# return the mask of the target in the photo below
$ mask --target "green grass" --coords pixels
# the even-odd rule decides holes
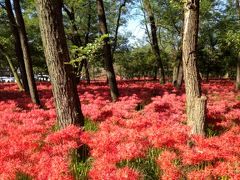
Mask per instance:
[[[88,118],[85,118],[84,123],[84,130],[87,131],[94,132],[98,131],[99,127],[99,123],[97,122],[95,122]]]
[[[21,172],[17,172],[15,179],[18,180],[32,180],[32,177],[27,174]]]
[[[120,168],[127,166],[134,169],[138,170],[143,176],[143,179],[148,180],[158,180],[162,173],[159,167],[156,162],[156,159],[162,151],[162,150],[154,148],[151,148],[148,152],[145,158],[139,158],[132,160],[125,160],[118,163],[117,166]]]
[[[93,160],[90,156],[89,158],[89,149],[87,145],[83,145],[77,153],[76,149],[72,154],[72,158],[71,169],[73,173],[74,177],[74,179],[79,180],[87,180],[88,178],[88,172],[91,168],[91,165]],[[88,118],[85,118],[84,125],[84,131],[93,132],[94,132],[98,131],[99,127],[99,123],[95,122]],[[79,157],[80,156],[82,157]]]
[[[74,178],[74,179],[79,180],[87,180],[88,178],[88,171],[90,170],[93,159],[89,157],[89,150],[87,146],[85,145],[84,144],[81,148],[81,152],[73,151],[72,156],[72,160],[71,167],[70,167],[72,171]],[[79,156],[83,156],[84,158],[79,157]]]

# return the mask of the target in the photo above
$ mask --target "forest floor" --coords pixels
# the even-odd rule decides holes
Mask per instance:
[[[0,179],[38,179],[42,180],[49,179],[87,179],[102,180],[107,179],[111,180],[152,179],[240,179],[240,92],[235,92],[233,82],[222,80],[213,80],[202,84],[203,92],[208,98],[207,106],[208,110],[206,125],[206,137],[188,135],[189,129],[186,125],[185,104],[185,94],[183,89],[177,90],[170,84],[161,85],[156,82],[146,81],[123,81],[118,83],[121,96],[117,102],[111,102],[108,87],[102,82],[95,82],[88,86],[83,84],[78,86],[82,110],[86,120],[84,129],[80,130],[76,127],[70,126],[60,131],[56,129],[56,120],[50,83],[38,83],[38,89],[44,109],[40,109],[31,102],[30,98],[18,90],[15,84],[0,83]],[[76,162],[74,156],[73,149],[84,143],[90,151],[89,158],[84,162]]]

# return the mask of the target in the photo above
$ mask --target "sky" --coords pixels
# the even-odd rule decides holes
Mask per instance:
[[[122,26],[119,28],[119,32],[122,34],[124,34],[131,31],[132,37],[129,38],[129,44],[135,46],[139,44],[139,45],[143,45],[138,43],[140,43],[146,42],[145,41],[146,36],[145,29],[145,28],[141,22],[143,19],[143,14],[139,8],[140,4],[136,4],[136,8],[133,8],[130,13],[127,24],[126,26]]]

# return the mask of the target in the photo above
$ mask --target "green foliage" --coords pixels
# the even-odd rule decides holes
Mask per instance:
[[[72,158],[71,169],[73,173],[74,178],[77,180],[86,180],[88,179],[87,175],[88,177],[88,171],[90,170],[93,159],[91,158],[89,158],[84,161],[79,161],[79,159],[76,154],[76,153],[75,151],[72,155]]]
[[[151,76],[153,76],[154,72],[154,67],[156,67],[154,56],[152,53],[151,48],[150,46],[144,46],[146,47],[132,49],[132,51],[125,52],[121,53],[121,52],[116,53],[115,57],[117,66],[118,67],[117,70],[118,71],[120,76],[124,78],[129,79],[135,77]]]
[[[88,178],[88,172],[91,168],[91,163],[92,165],[93,159],[90,157],[88,157],[89,149],[86,145],[83,145],[83,148],[85,152],[87,159],[85,160],[80,160],[79,162],[79,157],[78,159],[77,155],[75,150],[72,154],[72,161],[71,168],[75,179],[78,180],[87,180]],[[95,132],[98,130],[98,123],[94,122],[90,119],[86,118],[84,122],[84,131]]]
[[[20,172],[19,171],[16,175],[15,179],[18,180],[32,180],[32,177],[24,173]]]
[[[99,129],[98,125],[99,126],[97,122],[92,121],[91,119],[85,118],[84,123],[84,130],[87,131],[91,132],[95,132]]]
[[[71,55],[71,59],[70,64],[74,66],[76,66],[76,62],[78,67],[80,62],[84,59],[86,59],[90,62],[94,61],[95,59],[101,55],[103,46],[106,38],[108,38],[110,37],[106,34],[94,39],[96,40],[92,43],[88,43],[85,47],[82,46],[80,47],[73,45],[70,50]]]
[[[144,179],[147,180],[152,180],[159,179],[160,175],[161,175],[161,171],[158,166],[156,162],[156,158],[159,156],[162,151],[162,150],[154,148],[151,149],[150,148],[145,158],[139,158],[132,160],[126,160],[119,163],[116,165],[120,168],[127,166],[131,168],[136,169],[142,173]]]

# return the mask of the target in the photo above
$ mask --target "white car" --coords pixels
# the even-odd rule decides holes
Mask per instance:
[[[11,82],[15,82],[15,78],[13,77],[1,76],[0,78],[0,82],[5,82],[6,83]]]
[[[39,75],[35,75],[35,79],[38,81],[50,81],[50,79],[49,75],[41,74],[37,74]]]

